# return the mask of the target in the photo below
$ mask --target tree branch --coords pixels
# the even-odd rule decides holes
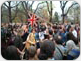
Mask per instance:
[[[7,3],[3,3],[7,8],[9,7],[5,4]]]
[[[64,9],[68,1],[66,1],[63,5],[62,9],[63,8]]]
[[[44,3],[46,2],[42,2],[38,4],[36,10],[34,10],[34,13],[36,13],[37,9],[38,9],[39,5]]]
[[[34,3],[34,1],[32,1],[31,6],[30,4],[29,8],[32,12],[32,6]]]
[[[19,5],[20,2],[15,5],[16,6],[10,7],[13,8]]]
[[[71,5],[68,9],[66,13],[67,16],[68,11],[69,13],[70,8],[79,3],[75,3]]]
[[[22,0],[22,5],[24,10],[26,11],[26,9],[24,5],[24,2]]]
[[[60,1],[60,6],[62,10],[62,1]]]
[[[23,1],[23,2],[25,5],[25,9],[28,10],[28,2],[30,1],[25,2],[27,1]]]
[[[49,6],[48,2],[46,0],[48,12],[50,13]]]
[[[11,19],[14,20],[17,15],[18,9],[17,5],[16,7],[15,14],[13,18]]]
[[[34,4],[34,1],[32,1],[31,6],[30,4],[29,8],[33,6],[32,5]]]

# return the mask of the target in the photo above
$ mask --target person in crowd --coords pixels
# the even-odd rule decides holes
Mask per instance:
[[[78,42],[78,41],[76,37],[75,38],[72,32],[68,32],[70,33],[67,33],[67,41],[71,40],[74,41],[74,42],[77,46]]]
[[[23,26],[23,31],[24,31],[21,37],[22,37],[23,41],[24,42],[25,42],[29,34],[28,30],[28,26],[26,25]]]
[[[49,40],[53,41],[53,31],[51,30],[49,30]]]
[[[63,47],[62,42],[62,37],[60,35],[56,35],[58,36],[55,36],[54,41],[55,39],[55,52],[54,56],[55,60],[60,60],[67,59],[63,57],[66,56],[64,54],[66,49]]]
[[[35,36],[36,42],[39,42],[39,32],[35,32]]]
[[[29,33],[31,33],[32,27],[31,28],[31,23],[29,23],[28,27],[29,25],[29,31],[28,29]]]
[[[35,34],[36,46],[37,49],[40,48],[40,44],[39,33],[37,31]]]
[[[23,44],[22,43],[23,41],[21,37],[20,36],[16,36],[14,40],[14,46],[15,46],[21,50],[23,49]]]
[[[24,47],[23,44],[23,40],[21,36],[22,36],[22,30],[21,29],[19,30],[18,31],[15,38],[14,39],[14,46],[16,46],[21,52]]]
[[[44,34],[45,34],[43,29],[41,29],[39,33],[39,38],[41,42],[44,40]]]
[[[63,29],[60,29],[60,33],[59,34],[62,38],[62,43],[65,43],[67,39],[66,37],[66,33],[65,28],[61,28]]]
[[[6,52],[6,59],[9,60],[20,60],[20,54],[15,46],[11,45],[13,46],[8,46]]]
[[[39,34],[39,30],[40,29],[36,28],[35,37],[36,43],[36,47],[37,49],[40,48],[40,43]],[[38,26],[37,25],[37,27],[38,27]]]
[[[44,41],[50,40],[49,39],[49,34],[44,34]]]
[[[27,24],[23,23],[22,25],[22,23],[18,23],[14,24],[14,25],[10,23],[11,24],[5,24],[3,25],[2,23],[1,28],[1,53],[4,58],[8,60],[73,60],[79,57],[80,53],[80,26],[79,24],[63,23],[48,23],[44,22],[44,21],[39,23],[37,20],[37,19],[35,19],[36,21],[33,22],[33,26],[31,26],[31,22],[29,20]]]
[[[77,38],[77,31],[75,29],[75,25],[71,25],[71,28],[70,29],[74,36],[75,37]]]
[[[34,27],[31,32],[28,36],[26,41],[22,43],[25,44],[25,48],[27,48],[27,50],[30,46],[34,45],[32,46],[36,46],[35,43],[36,45],[35,34],[36,31]]]
[[[70,31],[71,25],[67,25],[66,29],[68,34],[68,32],[72,32]]]
[[[36,28],[36,32],[39,32],[39,26],[38,22],[34,21],[34,27]]]
[[[75,29],[77,32],[77,34],[80,28],[80,26],[77,22],[75,25]]]
[[[29,60],[38,60],[36,48],[35,46],[30,46],[28,50],[29,55],[27,56],[29,56]]]
[[[49,29],[47,27],[45,31],[44,30],[45,34],[49,34]]]
[[[38,56],[39,60],[55,60],[53,56],[55,52],[55,45],[53,41],[48,41],[50,40],[46,41],[45,40],[42,44],[41,42],[40,52]]]
[[[49,23],[47,23],[47,27],[49,31],[51,28],[51,24]]]
[[[4,56],[2,57],[6,59],[6,50],[7,46],[6,45],[6,41],[4,35],[5,37],[5,33],[2,37],[1,35],[1,55]]]
[[[74,42],[75,41],[70,40],[69,41],[68,40],[66,44],[67,52],[67,60],[73,60],[79,57],[80,53],[79,47],[76,46]]]
[[[58,34],[58,30],[59,24],[58,26],[54,25],[52,26],[53,36],[53,37]]]
[[[25,49],[24,53],[23,51],[21,51],[25,54],[21,54],[21,59],[24,60],[28,60],[29,58],[29,54],[28,49]]]
[[[78,44],[80,50],[80,37],[78,37]]]

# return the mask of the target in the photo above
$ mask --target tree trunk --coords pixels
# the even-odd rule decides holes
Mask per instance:
[[[26,24],[28,21],[28,13],[27,11],[25,15],[26,19]]]
[[[9,22],[12,23],[11,16],[11,8],[9,8]]]
[[[9,22],[12,23],[11,14],[11,5],[10,7],[11,2],[9,2],[9,8],[8,6],[9,16]]]
[[[64,9],[62,9],[62,23],[64,23],[65,16],[64,13]]]
[[[64,22],[65,17],[64,16],[62,18],[64,24]]]
[[[50,1],[51,12],[49,13],[50,15],[50,22],[52,22],[52,1]]]
[[[49,21],[52,22],[52,18],[51,15]]]
[[[1,23],[3,19],[2,20],[3,17],[2,8],[1,6]],[[2,4],[2,6],[3,6],[3,5]]]

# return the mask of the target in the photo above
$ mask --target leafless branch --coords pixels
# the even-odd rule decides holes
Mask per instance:
[[[34,10],[34,12],[35,14],[37,10],[39,6],[39,5],[44,3],[46,2],[40,2],[42,3],[38,3],[36,10]]]
[[[20,2],[15,5],[16,6],[10,7],[13,8],[19,5]]]
[[[49,5],[48,0],[47,2],[46,0],[47,8],[47,9],[50,14]]]
[[[63,5],[62,9],[63,8],[64,9],[68,1],[66,1]]]
[[[71,5],[68,9],[66,13],[67,14],[69,12],[70,8],[79,3],[75,3]]]
[[[7,4],[6,3],[2,3],[7,7],[8,8]]]
[[[60,6],[62,10],[62,1],[60,1]]]
[[[33,6],[32,5],[34,4],[34,1],[32,1],[31,6],[30,4],[29,8]]]
[[[18,11],[18,7],[16,6],[15,14],[13,18],[11,19],[14,20],[17,15]]]

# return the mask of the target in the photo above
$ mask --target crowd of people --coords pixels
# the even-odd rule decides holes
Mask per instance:
[[[15,24],[14,25],[4,24],[1,25],[1,53],[4,58],[8,60],[73,60],[78,58],[80,54],[80,26],[77,22],[76,24],[70,23],[53,23],[55,24],[42,22],[41,23],[35,22],[34,23],[32,28],[30,22],[26,23],[28,24],[23,24],[19,25]]]

